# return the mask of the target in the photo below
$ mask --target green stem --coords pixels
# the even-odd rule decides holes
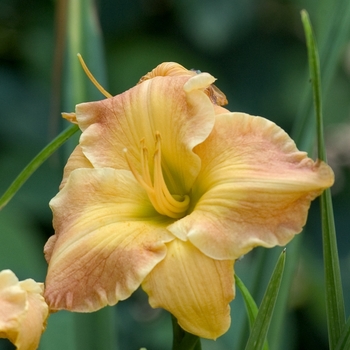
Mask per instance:
[[[74,313],[76,349],[78,350],[83,349],[93,349],[116,350],[120,349],[117,343],[115,308],[111,307],[105,307],[95,312],[89,313]]]
[[[72,125],[61,133],[33,158],[30,162],[22,171],[12,183],[0,199],[0,210],[8,204],[8,203],[26,181],[40,166],[46,159],[50,156],[62,145],[75,133],[79,130],[78,125]]]
[[[200,338],[197,336],[187,332],[180,327],[178,323],[176,318],[174,316],[170,316],[172,317],[173,335],[173,345],[172,350],[201,350],[201,345]]]

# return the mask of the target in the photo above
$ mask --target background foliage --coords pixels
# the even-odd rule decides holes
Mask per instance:
[[[301,115],[312,112],[307,107],[307,99],[311,100],[305,41],[299,11],[304,8],[309,12],[320,47],[321,61],[321,73],[325,81],[323,98],[328,159],[336,174],[336,183],[333,189],[334,206],[346,306],[349,315],[350,265],[349,243],[350,181],[350,28],[340,29],[350,5],[341,0],[326,0],[319,2],[308,0],[200,0],[134,0],[96,0],[96,17],[100,23],[105,52],[106,67],[95,67],[93,61],[87,63],[94,74],[107,77],[101,83],[114,95],[132,87],[140,77],[164,61],[176,61],[187,67],[210,72],[218,79],[217,86],[227,94],[230,111],[240,111],[263,116],[275,122],[291,134],[299,134],[295,123]],[[72,86],[59,86],[54,67],[59,56],[56,43],[56,35],[64,23],[57,13],[62,1],[32,0],[0,0],[0,193],[1,195],[26,163],[65,127],[59,111],[74,111],[74,103],[69,103],[68,96],[76,92]],[[48,201],[56,194],[70,145],[48,160],[24,186],[7,207],[0,212],[0,269],[11,268],[20,279],[29,278],[44,281],[46,269],[42,248],[52,231]],[[287,267],[289,258],[296,262],[291,268],[295,272],[290,293],[286,296],[287,310],[282,329],[278,334],[282,343],[272,340],[271,349],[295,349],[328,349],[325,311],[320,221],[318,203],[312,205],[306,230],[287,250]],[[106,313],[115,314],[115,324],[110,325],[113,329],[119,349],[138,349],[143,346],[150,350],[162,350],[171,348],[171,317],[160,310],[153,310],[148,306],[146,294],[139,290],[129,300],[102,311],[100,318],[102,323]],[[90,315],[74,316],[67,312],[60,312],[50,317],[48,328],[42,340],[40,349],[81,349],[81,338],[88,338],[87,332]],[[276,248],[271,250],[257,249],[236,263],[236,270],[259,304],[277,257],[282,249]],[[241,296],[237,290],[236,300],[232,302],[232,325],[230,331],[215,342],[203,340],[203,349],[218,350],[241,349],[247,337],[248,323]],[[63,75],[69,81],[69,63],[72,57],[65,57]],[[309,151],[309,146],[304,137],[299,143],[300,148]],[[11,349],[11,345],[1,340],[0,349]],[[96,349],[104,334],[96,337]],[[91,99],[103,98],[96,93]],[[277,339],[273,326],[270,332]]]

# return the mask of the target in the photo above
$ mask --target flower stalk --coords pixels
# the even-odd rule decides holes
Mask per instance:
[[[172,350],[201,350],[201,342],[199,337],[183,330],[178,323],[177,319],[173,316],[171,316],[172,321],[173,335],[173,343]]]

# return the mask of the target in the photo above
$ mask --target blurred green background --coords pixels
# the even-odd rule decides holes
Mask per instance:
[[[111,94],[115,95],[135,85],[140,77],[163,61],[176,61],[187,67],[209,72],[217,78],[217,86],[227,95],[229,102],[228,109],[263,116],[275,122],[297,138],[306,130],[310,137],[302,137],[298,143],[301,149],[308,150],[313,137],[307,129],[294,127],[297,119],[311,113],[311,100],[305,41],[299,11],[304,8],[309,12],[320,48],[322,76],[324,80],[324,111],[329,162],[336,172],[336,183],[333,189],[334,205],[345,298],[349,316],[350,292],[350,240],[349,231],[350,195],[350,3],[342,0],[201,0],[133,0],[100,0],[95,2],[95,16],[100,25],[105,53],[106,67],[95,67],[93,62],[87,61],[88,65]],[[74,111],[74,103],[68,100],[73,88],[60,84],[61,79],[70,80],[67,62],[73,59],[65,54],[60,71],[62,49],[57,44],[57,34],[61,35],[66,22],[57,13],[64,2],[43,0],[0,0],[0,191],[1,195],[21,170],[44,146],[67,125],[61,120],[60,111]],[[45,281],[46,264],[42,252],[46,240],[53,233],[48,202],[57,192],[67,154],[73,145],[73,141],[48,160],[28,181],[9,204],[0,213],[0,269],[11,268],[20,279],[28,278]],[[314,201],[306,228],[293,249],[287,259],[294,259],[296,266],[290,293],[287,300],[287,316],[283,321],[280,344],[275,349],[328,349],[324,298],[321,233],[318,203]],[[102,312],[115,314],[114,331],[118,350],[138,349],[143,346],[150,350],[165,350],[171,348],[171,323],[169,315],[160,310],[153,310],[148,306],[146,294],[139,290],[130,299]],[[82,349],[80,337],[89,337],[88,331],[83,329],[78,337],[74,329],[81,329],[89,316],[74,316],[66,311],[50,316],[48,327],[42,339],[40,349]],[[281,247],[268,251],[259,249],[249,254],[236,264],[236,271],[259,302]],[[217,350],[240,349],[247,334],[247,321],[241,296],[237,290],[237,298],[232,303],[232,326],[229,332],[215,342],[203,341],[203,349]],[[270,253],[271,264],[260,270],[259,260]],[[12,349],[11,344],[0,339],[0,349]],[[92,99],[103,99],[96,91]],[[258,285],[254,282],[258,273],[260,277]]]

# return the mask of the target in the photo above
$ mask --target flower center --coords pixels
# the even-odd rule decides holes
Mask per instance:
[[[152,204],[157,212],[163,215],[176,219],[183,217],[189,207],[190,199],[188,195],[180,196],[182,195],[172,195],[168,189],[164,179],[161,163],[161,136],[159,132],[155,133],[156,145],[154,155],[153,154],[154,167],[153,184],[152,182],[149,169],[148,154],[148,150],[145,146],[143,138],[140,142],[141,160],[141,174],[138,173],[128,156],[126,148],[124,149],[126,160],[132,173],[141,186],[145,189]]]

